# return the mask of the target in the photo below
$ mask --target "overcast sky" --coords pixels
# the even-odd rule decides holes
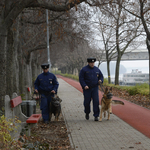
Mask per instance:
[[[122,65],[127,69],[127,73],[129,73],[133,70],[131,69],[138,69],[138,70],[143,72],[141,73],[149,73],[149,60],[139,60],[137,61],[121,61],[121,65]]]
[[[149,60],[139,60],[135,61],[121,61],[120,65],[119,78],[121,80],[122,80],[123,74],[126,73],[131,73],[133,69],[138,69],[138,71],[142,71],[142,73],[149,73]],[[110,68],[111,75],[111,79],[114,79],[115,75],[115,68],[116,64],[115,66],[116,62],[115,61],[111,61]],[[106,62],[103,62],[100,66],[100,70],[101,70],[105,78],[107,78],[107,67]],[[97,66],[97,63],[94,64]]]

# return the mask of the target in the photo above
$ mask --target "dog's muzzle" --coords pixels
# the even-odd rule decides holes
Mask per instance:
[[[111,99],[113,96],[113,94],[109,92],[108,94],[107,92],[107,99]]]
[[[56,101],[52,101],[53,105],[56,107],[58,107],[60,104],[60,102]]]

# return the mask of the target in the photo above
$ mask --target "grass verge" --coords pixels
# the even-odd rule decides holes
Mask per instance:
[[[145,83],[143,84],[137,84],[134,86],[123,86],[111,84],[108,84],[108,81],[105,77],[103,85],[106,86],[112,87],[120,89],[125,90],[130,94],[128,95],[134,95],[139,94],[148,96],[149,94],[149,85]],[[69,74],[62,74],[61,71],[52,71],[52,73],[61,75],[65,77],[66,77],[79,81],[79,77],[75,75]]]

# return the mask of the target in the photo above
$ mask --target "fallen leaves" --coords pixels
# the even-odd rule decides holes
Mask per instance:
[[[51,121],[50,124],[44,124],[43,122],[39,122],[37,127],[31,129],[31,136],[29,137],[27,137],[26,141],[29,143],[34,143],[38,141],[38,142],[43,145],[40,145],[42,148],[43,149],[47,147],[52,148],[50,149],[61,150],[73,150],[73,148],[71,148],[69,139],[67,129],[64,121],[63,118],[62,113],[60,116],[60,121]]]
[[[146,96],[138,94],[130,96],[128,92],[125,90],[114,88],[112,89],[113,93],[113,96],[115,96],[126,100],[136,104],[143,107],[150,109],[150,101],[148,96]]]

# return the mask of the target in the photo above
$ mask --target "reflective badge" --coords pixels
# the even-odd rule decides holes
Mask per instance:
[[[52,84],[52,79],[48,79],[50,80],[50,84]]]
[[[99,76],[99,72],[96,72],[97,76],[98,78]]]

